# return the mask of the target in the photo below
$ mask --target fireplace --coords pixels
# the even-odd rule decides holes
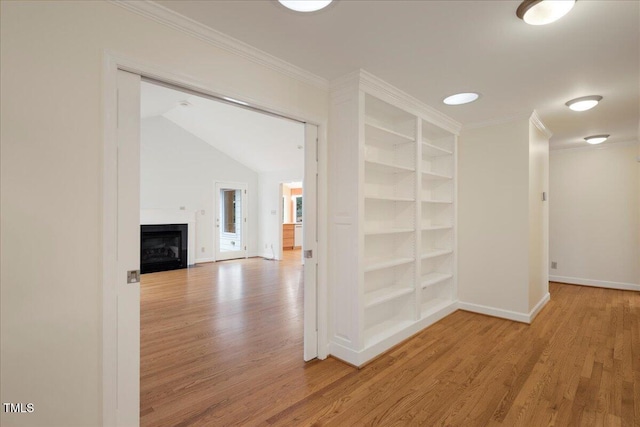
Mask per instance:
[[[163,224],[161,225],[141,225],[141,236],[140,253],[141,273],[147,273],[186,268],[187,266],[187,256],[188,252],[187,248],[188,224]]]

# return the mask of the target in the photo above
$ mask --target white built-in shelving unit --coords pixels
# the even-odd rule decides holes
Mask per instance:
[[[330,353],[358,366],[457,309],[455,228],[456,162],[456,146],[459,124],[365,72],[361,71],[338,81],[332,90],[330,135],[332,168],[330,194],[331,199],[330,254],[331,305],[333,309],[330,330]]]

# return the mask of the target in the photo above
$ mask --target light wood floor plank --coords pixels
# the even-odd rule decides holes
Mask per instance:
[[[287,258],[281,262],[252,259],[205,264],[189,269],[143,275],[141,290],[141,422],[142,426],[295,425],[365,425],[536,426],[541,425],[640,426],[640,293],[556,284],[550,284],[551,300],[531,326],[459,310],[359,370],[335,360],[302,362],[302,270],[298,251],[286,251]]]

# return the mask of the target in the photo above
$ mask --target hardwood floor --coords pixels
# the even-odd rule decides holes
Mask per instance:
[[[552,299],[531,326],[500,319],[458,311],[358,371],[334,359],[304,363],[302,359],[302,271],[297,250],[281,262],[253,259],[202,265],[192,269],[144,275],[142,280],[141,367],[141,422],[143,426],[230,425],[361,425],[534,426],[555,425],[640,426],[640,293],[556,284],[550,284]]]

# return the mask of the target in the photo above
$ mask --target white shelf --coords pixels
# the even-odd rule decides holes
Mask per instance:
[[[377,161],[371,160],[365,160],[365,166],[372,170],[377,171],[384,173],[404,173],[415,172],[415,168],[407,167],[386,162]]]
[[[435,313],[439,311],[448,306],[454,302],[450,299],[440,298],[437,298],[421,303],[421,317],[423,318]]]
[[[371,292],[365,293],[365,307],[368,308],[378,305],[396,298],[398,298],[412,293],[414,290],[413,288],[396,286],[391,286],[384,288],[380,289]]]
[[[441,156],[452,155],[453,152],[432,144],[424,139],[422,143],[423,145],[423,153],[430,157],[437,157]]]
[[[423,171],[422,174],[425,179],[434,180],[453,180],[452,176],[449,176],[433,172],[427,171]]]
[[[365,199],[378,200],[389,201],[410,202],[414,202],[415,200],[416,199],[404,197],[391,196],[373,195],[365,195]]]
[[[415,138],[395,131],[378,125],[373,123],[367,119],[365,119],[366,130],[365,131],[366,139],[385,141],[395,145],[410,143],[414,142]]]
[[[453,275],[451,274],[440,273],[434,272],[435,273],[430,273],[422,277],[421,285],[423,289],[437,284],[442,282],[453,277]]]
[[[330,195],[332,202],[342,206],[332,229],[338,241],[334,255],[345,261],[334,267],[334,274],[345,283],[332,293],[334,300],[346,302],[333,314],[336,330],[352,331],[355,340],[350,346],[336,345],[337,356],[358,367],[430,324],[450,313],[457,307],[455,290],[455,209],[457,130],[449,126],[427,108],[417,107],[413,99],[379,82],[363,72],[332,88],[330,100],[333,117],[343,117],[329,129],[333,139],[345,138],[345,144],[336,145],[333,156],[342,160],[331,170],[334,180],[346,184],[335,187]],[[332,343],[342,344],[341,337],[333,332],[329,338]],[[351,243],[359,240],[365,246],[354,253]],[[421,318],[421,309],[429,315]],[[342,203],[355,197],[352,203]]]
[[[432,225],[428,226],[424,226],[420,229],[423,231],[424,231],[445,230],[454,228],[450,225]]]
[[[386,259],[375,259],[365,260],[364,272],[369,272],[397,266],[405,264],[414,262],[414,258],[404,257],[398,257],[400,258]]]
[[[454,202],[450,201],[442,200],[426,199],[423,199],[422,201],[423,203],[440,204],[451,204]]]
[[[364,333],[365,343],[365,348],[370,347],[388,338],[410,326],[414,323],[412,320],[402,320],[393,319],[384,321],[366,329]]]
[[[383,235],[394,234],[409,233],[415,230],[412,228],[375,228],[371,227],[369,228],[365,228],[365,235]]]
[[[449,249],[433,249],[426,252],[425,252],[421,255],[421,259],[427,259],[445,255],[451,254],[453,251]]]

